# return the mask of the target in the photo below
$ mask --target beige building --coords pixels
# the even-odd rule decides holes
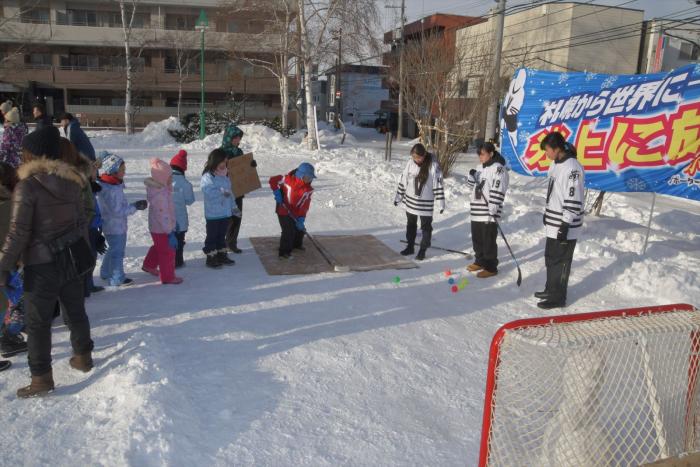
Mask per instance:
[[[584,71],[597,73],[628,74],[636,73],[640,64],[644,12],[640,10],[587,4],[575,2],[557,2],[541,4],[507,15],[505,19],[501,73],[502,77],[510,77],[516,68],[524,66],[543,70],[560,71]],[[468,82],[459,84],[461,97],[473,98],[480,91],[481,79],[486,73],[492,49],[492,37],[495,20],[491,18],[486,22],[459,29],[457,33],[457,49],[462,55],[464,66],[470,68],[464,75],[470,76]]]
[[[238,107],[246,120],[279,116],[280,100],[277,78],[232,56],[230,51],[259,56],[270,56],[275,37],[264,32],[264,20],[259,14],[222,12],[219,0],[138,0],[131,43],[135,71],[134,90],[135,120],[137,126],[177,114],[178,90],[182,80],[182,113],[198,112],[200,99],[200,33],[194,29],[201,10],[205,10],[210,23],[205,35],[206,49],[204,63],[207,109],[224,111]],[[0,92],[18,90],[27,105],[37,99],[45,100],[49,113],[56,115],[64,110],[79,115],[84,125],[110,126],[121,125],[124,119],[125,49],[118,2],[91,0],[48,0],[32,1],[30,10],[24,0],[5,0],[0,2],[0,44],[2,59]],[[185,57],[185,66],[178,66],[178,57]]]

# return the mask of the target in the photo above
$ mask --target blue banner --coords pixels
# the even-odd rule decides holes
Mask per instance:
[[[689,65],[667,73],[640,75],[609,75],[590,73],[557,73],[522,68],[516,71],[501,109],[501,151],[513,170],[521,174],[535,176],[546,175],[550,164],[539,144],[547,133],[558,130],[577,148],[579,162],[586,168],[586,187],[613,192],[656,192],[700,201],[700,65]]]

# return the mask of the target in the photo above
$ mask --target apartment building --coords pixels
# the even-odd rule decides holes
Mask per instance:
[[[644,35],[644,51],[641,68],[644,73],[665,72],[690,64],[697,64],[700,59],[700,25],[691,21],[669,20],[657,19],[645,22]]]
[[[224,111],[239,108],[246,120],[276,117],[280,110],[279,88],[276,77],[233,56],[231,51],[249,56],[266,57],[273,51],[274,35],[266,33],[265,20],[260,13],[223,11],[220,0],[137,0],[130,43],[134,74],[133,103],[136,109],[135,122],[138,126],[176,114],[180,87],[182,91],[182,113],[198,112],[200,101],[200,32],[194,29],[202,9],[210,22],[205,34],[204,66],[207,109]],[[25,100],[25,112],[35,99],[44,100],[51,115],[66,111],[79,115],[84,125],[116,126],[123,125],[126,75],[124,37],[118,2],[91,0],[5,0],[0,2],[0,47],[3,59],[0,71],[0,92],[16,92],[15,98]]]

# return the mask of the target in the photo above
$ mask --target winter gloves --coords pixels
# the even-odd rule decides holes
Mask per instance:
[[[100,254],[100,255],[104,255],[105,254],[107,250],[107,246],[105,237],[100,233],[99,233],[95,240],[96,252]]]
[[[305,230],[305,217],[298,217],[296,220],[296,227],[298,231],[304,232]]]
[[[475,177],[477,173],[476,169],[472,169],[469,171],[469,175],[472,175],[470,176]]]
[[[566,241],[568,236],[569,224],[564,222],[563,221],[557,232],[557,240],[562,242]]]
[[[147,209],[148,205],[148,204],[147,200],[139,200],[131,204],[138,210],[143,210]]]
[[[177,250],[178,244],[177,236],[176,236],[175,232],[171,232],[168,236],[168,242],[171,249]]]
[[[281,189],[277,189],[273,191],[273,194],[276,201],[276,203],[281,205],[284,204],[283,194],[282,193]]]

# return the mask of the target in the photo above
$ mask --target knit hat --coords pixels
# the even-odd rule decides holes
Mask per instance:
[[[170,166],[177,169],[181,170],[182,172],[186,172],[187,168],[187,153],[185,150],[181,150],[170,160]]]
[[[12,109],[13,106],[12,101],[8,100],[1,104],[0,105],[0,111],[4,114],[8,112]]]
[[[153,158],[150,162],[151,172],[151,177],[158,182],[164,185],[168,184],[168,180],[172,174],[172,170],[170,166],[165,162],[157,158]]]
[[[124,162],[121,157],[113,153],[109,153],[107,157],[102,160],[102,173],[109,175],[113,175],[117,173]]]
[[[23,139],[21,145],[22,149],[26,150],[35,156],[40,157],[44,156],[50,159],[60,159],[60,134],[57,128],[53,126],[48,126],[28,134]]]
[[[303,161],[296,170],[295,175],[296,177],[301,178],[307,176],[312,179],[316,178],[315,175],[315,170],[313,166],[309,163]]]
[[[20,123],[20,115],[19,110],[15,107],[12,108],[12,109],[6,112],[5,111],[4,117],[6,122],[10,122],[11,123],[16,124]]]

